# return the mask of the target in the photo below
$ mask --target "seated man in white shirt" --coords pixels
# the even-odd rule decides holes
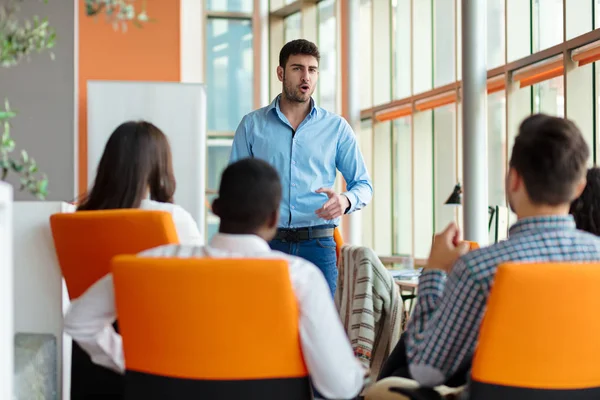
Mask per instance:
[[[219,232],[207,246],[167,245],[148,250],[139,254],[145,257],[247,257],[282,258],[289,262],[290,279],[298,302],[300,338],[304,357],[310,376],[317,391],[326,398],[347,399],[356,397],[362,389],[366,372],[356,358],[343,328],[331,297],[328,285],[321,271],[313,264],[301,258],[270,250],[268,243],[275,235],[279,218],[279,206],[281,199],[281,186],[278,174],[269,164],[258,159],[244,159],[229,166],[223,173],[218,197],[213,204],[213,212],[221,219]],[[84,294],[72,303],[65,318],[65,330],[90,356],[93,362],[120,372],[124,372],[124,364],[121,337],[113,328],[116,317],[112,277],[110,273],[95,284]]]

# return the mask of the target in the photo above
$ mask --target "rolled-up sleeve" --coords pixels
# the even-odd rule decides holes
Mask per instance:
[[[337,147],[336,164],[338,170],[342,173],[347,185],[347,191],[343,193],[349,200],[351,205],[348,213],[354,212],[363,208],[371,201],[373,190],[372,183],[354,133],[349,125],[344,121]]]

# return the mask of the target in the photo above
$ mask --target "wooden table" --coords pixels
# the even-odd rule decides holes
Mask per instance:
[[[409,256],[398,256],[394,255],[392,256],[379,256],[380,261],[387,267],[396,264],[404,264],[412,262],[414,267],[424,267],[427,263],[427,259],[417,258],[413,258]]]

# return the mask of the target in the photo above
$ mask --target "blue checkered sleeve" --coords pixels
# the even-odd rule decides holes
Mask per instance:
[[[479,326],[484,313],[486,296],[475,279],[470,276],[471,273],[463,261],[459,260],[448,275],[438,270],[426,270],[421,277],[418,288],[419,295],[412,317],[406,332],[407,357],[411,374],[422,386],[431,387],[442,384],[458,370],[460,366],[472,356],[475,348]]]

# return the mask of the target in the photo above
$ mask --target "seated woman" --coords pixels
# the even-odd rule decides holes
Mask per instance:
[[[168,140],[162,131],[148,121],[122,123],[111,135],[106,145],[97,169],[97,173],[93,186],[80,203],[76,211],[136,208],[151,210],[162,210],[170,212],[181,244],[194,245],[202,245],[202,238],[197,225],[190,214],[178,205],[173,204],[173,198],[176,186],[173,170],[170,146]],[[77,343],[73,341],[72,359],[71,400],[104,399],[123,399],[123,375],[93,363],[90,357]]]
[[[585,188],[580,197],[575,200],[571,205],[570,209],[570,213],[574,218],[578,229],[586,231],[600,237],[600,168],[594,167],[588,170],[587,175],[587,182]]]
[[[170,146],[167,138],[163,132],[154,125],[146,121],[132,122],[122,123],[111,135],[106,145],[97,169],[97,174],[93,186],[78,207],[77,211],[134,208],[168,211],[172,214],[177,233],[181,244],[202,244],[202,239],[197,225],[190,214],[178,205],[173,204],[173,198],[176,186],[173,170]]]

